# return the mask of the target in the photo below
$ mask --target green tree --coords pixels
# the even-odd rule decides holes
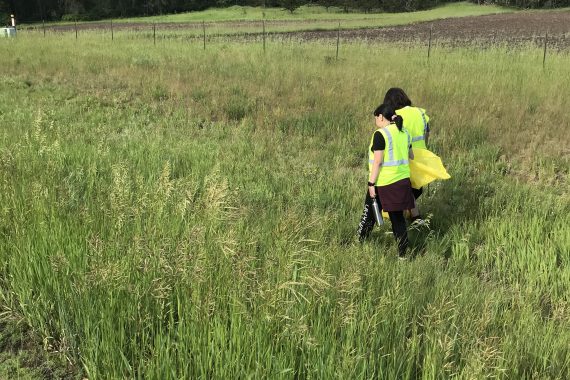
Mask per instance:
[[[360,9],[366,12],[367,13],[369,13],[374,10],[380,8],[380,1],[378,0],[356,0],[355,3],[358,9]]]
[[[298,8],[302,5],[308,3],[307,1],[297,0],[282,0],[281,3],[281,7],[287,10],[291,13],[292,13]]]
[[[281,7],[293,12],[300,6],[306,4],[318,4],[328,8],[333,7],[341,7],[346,13],[352,9],[364,10],[368,12],[377,9],[381,9],[388,12],[414,11],[429,8],[440,4],[459,0],[312,0],[168,0],[0,0],[0,17],[6,21],[7,15],[13,12],[19,22],[29,22],[45,20],[58,20],[64,15],[79,16],[91,19],[98,19],[108,17],[125,17],[201,10],[212,7],[223,7],[237,5]],[[547,8],[566,7],[570,6],[570,0],[469,0],[477,4],[493,4],[523,8]]]
[[[10,8],[7,2],[8,1],[0,0],[0,18],[2,23],[7,25],[9,22]]]

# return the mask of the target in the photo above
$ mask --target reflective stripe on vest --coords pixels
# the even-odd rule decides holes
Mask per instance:
[[[409,161],[407,160],[396,160],[398,161],[384,162],[379,166],[391,167],[389,166],[397,166],[402,165],[409,164]],[[374,163],[374,160],[369,160],[369,163],[372,164]]]
[[[411,134],[412,140],[411,142],[414,148],[426,148],[425,143],[425,135],[427,134],[429,127],[429,118],[424,109],[417,107],[407,106],[395,112],[404,119],[404,126],[408,131]]]
[[[406,129],[399,131],[396,125],[393,123],[385,127],[377,130],[383,137],[386,143],[383,152],[383,162],[378,176],[376,182],[376,186],[385,186],[410,177],[409,161],[409,147],[411,143],[411,137]],[[369,149],[369,169],[371,174],[374,161],[374,154],[371,150],[373,142],[373,135]]]
[[[409,161],[409,148],[411,141],[411,137],[406,129],[399,131],[394,123],[378,130],[374,132],[380,132],[385,142],[385,147],[383,150],[383,162],[381,165],[381,169],[375,182],[376,186],[385,186],[403,179],[410,177]],[[374,139],[374,133],[370,141],[368,154],[369,156],[369,174],[371,174],[374,166],[374,153],[372,150]]]
[[[409,161],[404,159],[402,160],[394,160],[394,153],[393,148],[394,148],[392,135],[389,129],[385,128],[382,130],[386,136],[388,140],[386,143],[388,146],[388,161],[382,162],[382,166],[388,167],[393,166],[397,166],[402,165],[409,164]],[[409,146],[410,138],[410,137],[406,130],[406,132],[408,135],[408,144]]]

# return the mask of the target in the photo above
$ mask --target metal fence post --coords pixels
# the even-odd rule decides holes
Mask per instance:
[[[432,37],[432,32],[433,26],[434,25],[430,26],[429,40],[428,45],[428,61],[430,58],[431,53]]]
[[[206,33],[205,22],[204,20],[202,24],[203,28],[203,48],[205,51],[206,47]]]
[[[340,34],[340,23],[339,21],[337,32],[337,38],[336,55],[336,60],[338,60],[339,56],[339,52]]]
[[[544,49],[543,60],[543,69],[545,68],[546,56],[547,52],[548,34],[548,32],[546,32],[545,35]]]

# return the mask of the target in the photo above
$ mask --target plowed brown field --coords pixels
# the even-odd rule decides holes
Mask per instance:
[[[526,12],[445,19],[399,26],[374,29],[348,30],[341,31],[341,39],[357,39],[395,41],[404,41],[427,40],[431,29],[434,40],[441,41],[445,44],[460,45],[483,41],[502,42],[513,45],[531,42],[542,44],[546,33],[549,37],[549,46],[554,46],[560,49],[570,48],[570,11],[553,11],[551,12]],[[336,38],[336,31],[323,31],[321,32],[300,32],[295,34],[307,39]]]

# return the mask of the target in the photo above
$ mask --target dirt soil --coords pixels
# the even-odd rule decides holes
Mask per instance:
[[[388,42],[427,41],[431,30],[433,40],[442,42],[449,45],[461,45],[484,42],[505,43],[512,45],[530,43],[544,44],[545,33],[548,33],[548,45],[562,50],[570,48],[570,11],[553,11],[551,12],[527,12],[444,19],[399,26],[371,29],[349,30],[341,31],[341,39],[379,40]],[[336,38],[336,31],[328,32],[305,32],[297,33],[302,38],[311,39]]]
[[[530,43],[543,44],[545,33],[548,33],[548,46],[563,50],[570,49],[570,11],[549,11],[535,12],[530,11],[513,13],[453,18],[389,27],[346,30],[341,30],[340,37],[344,40],[355,40],[397,42],[406,42],[427,41],[431,30],[434,42],[445,45],[467,45],[475,43],[505,43],[510,46]],[[338,31],[278,32],[269,33],[272,38],[286,38],[306,40],[325,40],[336,39]],[[216,24],[235,29],[235,39],[257,39],[261,33],[240,33],[238,29],[258,24],[262,23],[253,21],[206,23],[206,27]],[[181,31],[202,28],[202,23],[158,23],[157,30]],[[116,22],[112,25],[115,30],[152,31],[152,23],[134,23]],[[311,21],[278,21],[266,21],[267,30],[271,30],[271,26],[302,25],[310,28]],[[78,30],[110,30],[110,23],[78,23]],[[47,27],[51,32],[74,32],[75,25],[59,25]],[[209,35],[208,39],[212,39],[220,36]],[[228,35],[222,36],[227,39]]]

